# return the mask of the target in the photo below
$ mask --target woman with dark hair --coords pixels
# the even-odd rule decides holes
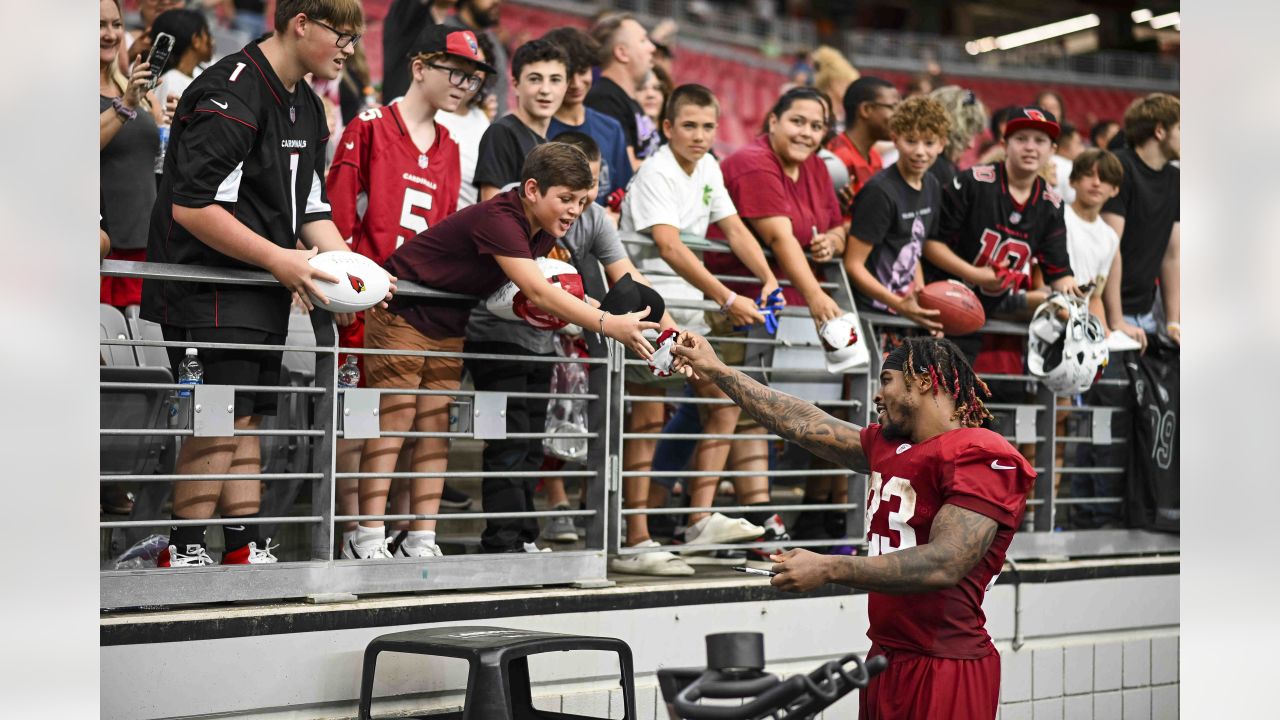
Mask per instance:
[[[174,43],[168,65],[155,91],[160,106],[164,107],[169,95],[180,96],[199,73],[201,65],[210,61],[214,52],[214,42],[205,15],[198,11],[186,9],[173,9],[160,14],[152,24],[150,35],[152,44],[161,31],[174,37]]]
[[[817,327],[845,312],[821,286],[816,265],[840,258],[845,250],[846,235],[839,204],[824,161],[818,155],[834,119],[825,94],[813,88],[799,87],[784,92],[765,118],[760,136],[721,162],[726,187],[741,217],[763,245],[772,251],[771,268],[778,279],[789,278],[792,285],[782,288],[787,305],[807,306]],[[768,450],[765,440],[732,442],[728,464],[734,471],[752,471],[761,473],[735,481],[741,505],[769,503]],[[713,273],[740,276],[751,274],[729,253],[706,253],[705,264]],[[780,519],[767,510],[745,515],[748,521],[766,527],[766,539],[781,539],[786,533]],[[746,365],[746,346],[739,344],[722,345],[721,355],[731,364]],[[759,283],[725,283],[732,291],[756,299],[761,291]],[[738,425],[738,434],[763,434],[763,427],[743,416]],[[713,334],[733,335],[731,327],[713,327]],[[771,358],[763,358],[759,364],[768,365]]]

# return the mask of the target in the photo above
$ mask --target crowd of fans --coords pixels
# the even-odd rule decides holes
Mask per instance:
[[[798,62],[752,142],[721,158],[713,154],[722,106],[713,91],[671,76],[672,27],[649,31],[631,14],[605,13],[587,30],[563,26],[513,48],[500,39],[500,0],[394,0],[384,23],[383,78],[372,78],[359,41],[363,26],[358,0],[276,0],[274,18],[264,18],[263,2],[142,0],[130,27],[118,0],[100,0],[100,139],[102,250],[110,258],[174,262],[169,234],[193,208],[223,207],[275,246],[333,249],[330,233],[407,281],[481,297],[512,280],[542,313],[616,339],[642,357],[652,352],[653,328],[675,326],[726,339],[761,336],[768,300],[805,308],[817,325],[845,312],[820,285],[822,263],[842,260],[861,310],[901,315],[918,327],[885,338],[890,345],[914,333],[941,334],[936,314],[915,299],[926,282],[950,277],[977,289],[989,317],[1024,320],[1051,291],[1081,296],[1104,326],[1143,348],[1156,333],[1180,343],[1178,193],[1179,103],[1167,94],[1142,96],[1120,117],[1084,129],[1069,122],[1061,96],[1047,89],[1025,105],[989,111],[972,91],[934,76],[907,88],[856,70],[838,50],[823,46]],[[663,506],[678,484],[690,507],[710,507],[728,469],[738,505],[770,505],[769,468],[779,460],[766,440],[717,440],[766,432],[731,404],[666,403],[670,390],[702,398],[724,397],[713,384],[632,366],[626,392],[654,398],[629,406],[628,433],[707,434],[701,441],[627,439],[623,495],[626,508]],[[393,298],[388,306],[337,319],[344,347],[541,356],[602,354],[591,333],[566,334],[499,317],[481,305]],[[313,92],[324,115],[316,177],[282,238],[242,217],[262,147],[212,123],[229,121],[258,131],[268,125],[249,99],[218,95],[242,73],[286,93],[290,125]],[[639,514],[627,518],[624,545],[647,548],[670,536],[688,551],[628,554],[610,561],[615,571],[657,575],[693,575],[696,565],[742,562],[747,552],[699,550],[702,544],[844,538],[843,512],[803,513],[789,530],[775,512],[694,513],[673,524]],[[419,515],[468,501],[431,474],[447,470],[447,439],[387,437],[339,442],[339,471],[369,473],[369,479],[340,481],[337,502],[342,514],[384,515],[391,504]],[[361,358],[362,384],[383,389],[457,390],[465,371],[479,391],[548,392],[551,363],[376,355]],[[540,439],[489,440],[483,454],[482,508],[489,513],[534,510],[535,471],[556,469]],[[647,284],[669,300],[711,300],[719,313],[671,307],[660,319],[636,311],[598,311],[545,283],[533,259],[546,256],[574,264],[594,299],[623,282]],[[441,556],[434,520],[399,524],[366,521],[344,527],[341,553],[350,558]],[[447,432],[450,395],[382,393],[383,431]],[[212,481],[175,491],[174,518],[253,517],[257,490],[231,491]],[[490,519],[481,540],[485,552],[540,552],[543,539],[574,540],[573,521],[556,517],[543,533],[535,519]],[[162,282],[147,300],[140,280],[102,279],[102,302],[122,308],[141,304],[143,315],[184,329],[226,326],[227,318],[176,321]],[[1022,375],[1027,348],[1019,338],[972,335],[955,339],[979,372]],[[227,450],[223,469],[184,445],[179,473],[255,472],[255,437],[241,437]],[[305,302],[307,281],[206,235],[222,231],[192,222],[185,227],[233,266],[264,266]],[[274,562],[269,540],[245,524],[225,531],[228,562]],[[179,524],[161,565],[207,564],[202,526]],[[511,398],[506,415],[509,433],[541,432],[547,423],[545,401]],[[145,55],[161,31],[176,38],[171,60],[155,83]],[[817,477],[805,485],[805,502],[844,501],[845,483]],[[247,49],[216,47],[210,25],[229,24],[257,39]],[[731,366],[766,362],[746,344],[727,342],[720,349]],[[1025,402],[1025,382],[989,383],[995,400]],[[236,413],[241,428],[269,409],[250,398]],[[650,470],[696,470],[684,483],[642,476]],[[723,244],[728,251],[700,253],[684,241],[691,236]],[[556,509],[572,508],[562,483],[548,482]],[[623,246],[619,232],[647,234],[653,246]],[[402,483],[389,478],[398,469],[428,475]],[[324,53],[335,55],[337,68],[320,70]],[[1099,509],[1091,524],[1116,522]],[[751,279],[725,283],[716,274]]]

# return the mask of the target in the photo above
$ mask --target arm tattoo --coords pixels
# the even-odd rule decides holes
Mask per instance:
[[[928,592],[952,587],[967,575],[986,553],[998,529],[996,521],[978,513],[945,503],[934,518],[928,543],[888,554],[871,557],[840,558],[841,563],[835,570],[831,581],[865,590],[890,594],[907,594]]]
[[[870,471],[861,445],[859,427],[837,419],[819,409],[810,402],[773,390],[737,371],[725,371],[714,375],[714,380],[718,387],[750,416],[774,433],[801,446],[814,454],[847,468],[864,473]]]

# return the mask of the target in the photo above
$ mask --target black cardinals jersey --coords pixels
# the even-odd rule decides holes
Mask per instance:
[[[1047,283],[1071,274],[1064,219],[1063,199],[1038,176],[1034,180],[1031,193],[1024,204],[1017,203],[1009,192],[1004,163],[991,165],[978,165],[958,174],[943,190],[942,213],[936,239],[948,245],[959,258],[977,267],[999,267],[1007,261],[1012,272],[1030,275],[1032,259],[1039,265]],[[991,292],[974,288],[989,315],[1009,290]],[[926,262],[924,266],[928,281],[952,278],[949,274]]]
[[[249,229],[281,248],[294,249],[304,224],[332,218],[323,180],[328,127],[322,103],[306,82],[298,82],[289,93],[255,42],[209,67],[183,92],[175,113],[162,179],[151,220],[147,259],[153,262],[240,269],[260,269],[215,250],[173,220],[173,207],[201,208],[218,204]],[[190,328],[235,327],[254,329],[282,335],[286,334],[291,294],[285,287],[149,280],[143,283],[142,317],[164,324]]]

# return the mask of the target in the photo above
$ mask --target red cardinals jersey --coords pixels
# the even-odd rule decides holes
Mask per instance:
[[[998,523],[998,530],[985,556],[954,588],[909,595],[869,594],[869,638],[883,646],[944,658],[976,659],[994,652],[981,606],[984,595],[1001,571],[1007,549],[1021,520],[1036,474],[1019,452],[999,435],[986,429],[957,428],[915,445],[883,436],[880,425],[874,424],[861,431],[862,445],[872,471],[868,492],[866,533],[870,556],[885,554],[928,543],[934,516],[947,503],[990,517]]]
[[[443,125],[436,123],[437,136],[434,144],[424,152],[416,146],[405,125],[397,103],[364,111],[345,128],[326,181],[334,221],[351,248],[381,264],[404,242],[441,221],[456,208],[461,180],[459,148]]]

